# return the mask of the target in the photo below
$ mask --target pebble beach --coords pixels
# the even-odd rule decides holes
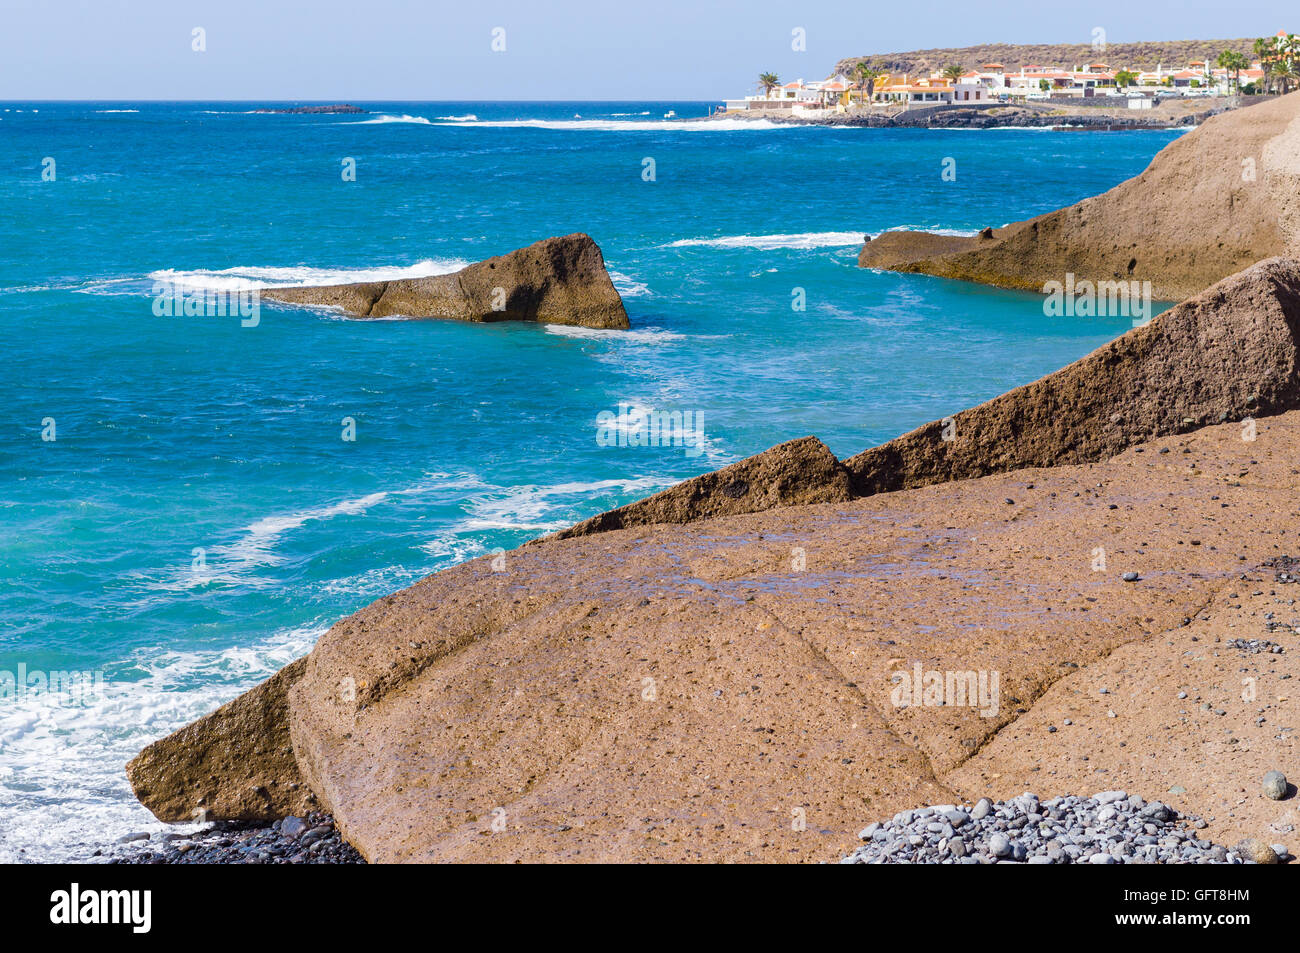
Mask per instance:
[[[904,811],[885,821],[870,824],[859,833],[864,845],[841,860],[846,864],[982,864],[1005,863],[1052,864],[1278,864],[1292,859],[1285,845],[1246,840],[1231,848],[1214,842],[1204,832],[1208,824],[1203,818],[1182,814],[1160,801],[1149,801],[1123,791],[1105,791],[1090,797],[1068,796],[1041,801],[1033,792],[998,803],[984,798],[972,805],[939,805]]]

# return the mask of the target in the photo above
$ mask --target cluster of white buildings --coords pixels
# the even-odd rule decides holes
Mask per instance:
[[[938,70],[927,75],[883,74],[874,82],[871,104],[941,105],[1009,101],[1014,99],[1041,100],[1058,97],[1120,97],[1135,100],[1130,106],[1149,105],[1154,96],[1219,96],[1234,93],[1232,72],[1205,61],[1194,61],[1181,68],[1169,69],[1160,64],[1153,71],[1131,71],[1126,86],[1119,86],[1120,70],[1101,61],[1067,68],[1032,64],[1009,70],[1000,63],[986,63],[953,79]],[[725,110],[788,109],[796,116],[832,110],[841,111],[865,99],[865,86],[857,79],[838,74],[821,81],[806,82],[801,79],[737,100],[726,100]],[[1236,77],[1242,86],[1265,78],[1260,62],[1253,62]]]

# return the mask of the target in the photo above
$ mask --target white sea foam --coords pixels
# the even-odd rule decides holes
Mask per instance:
[[[425,117],[403,114],[398,116],[383,114],[369,119],[351,121],[347,124],[390,124],[394,123],[409,124],[434,125],[434,121]],[[439,117],[447,121],[454,122],[465,121],[464,117]]]
[[[100,110],[96,110],[96,113],[105,114],[132,113],[138,113],[139,109],[102,109]]]
[[[795,128],[765,120],[618,120],[614,119],[602,120],[591,119],[555,120],[530,119],[526,120],[491,120],[456,123],[462,127],[530,128],[570,131],[604,131],[611,132],[644,131],[668,132],[687,131],[766,130],[782,128]]]
[[[546,486],[526,485],[496,489],[470,497],[468,501],[469,516],[455,527],[458,532],[469,533],[498,530],[525,530],[535,532],[546,532],[561,529],[573,524],[589,509],[591,495],[617,491],[621,494],[643,493],[672,485],[673,480],[659,477],[565,483]]]
[[[888,228],[883,231],[925,231],[934,234],[957,237],[973,237],[979,234],[979,229],[956,229],[925,225],[899,225]]]
[[[281,535],[291,530],[297,529],[309,522],[322,520],[341,515],[359,515],[388,498],[388,492],[376,492],[359,498],[282,515],[265,517],[246,527],[244,536],[238,541],[225,549],[224,554],[232,557],[238,564],[251,566],[278,562],[271,549]]]
[[[125,832],[148,831],[156,836],[177,826],[160,824],[134,797],[121,767],[145,745],[211,711],[310,650],[326,625],[281,631],[253,645],[186,651],[159,648],[133,652],[106,672],[104,687],[76,706],[47,693],[19,695],[0,706],[0,815],[9,821],[0,827],[0,862],[88,860],[94,849],[105,848]]]
[[[474,114],[467,114],[458,116],[454,115],[442,116],[436,118],[446,122],[474,122],[478,121],[478,117]]]
[[[684,239],[672,242],[663,247],[673,248],[686,247],[740,248],[749,248],[765,250],[780,249],[804,249],[858,245],[863,244],[864,230],[851,231],[811,232],[790,234],[742,235]]]
[[[82,286],[70,289],[75,293],[98,295],[130,295],[137,294],[142,290],[148,291],[147,287],[141,288],[142,282],[138,279],[122,278],[102,279],[93,280]]]
[[[205,547],[203,568],[198,569],[188,566],[160,581],[148,583],[148,588],[155,591],[176,592],[205,587],[213,584],[258,587],[271,584],[270,580],[259,579],[256,574],[257,569],[279,565],[284,559],[275,549],[284,535],[309,523],[339,516],[356,516],[383,502],[391,495],[387,492],[376,492],[362,497],[292,512],[264,517],[243,528],[238,536],[230,542]]]
[[[652,345],[681,341],[686,339],[686,335],[679,333],[651,327],[632,330],[604,329],[561,325],[544,325],[546,333],[575,338]]]
[[[304,266],[239,266],[217,270],[191,270],[163,269],[149,273],[148,279],[181,288],[212,290],[241,290],[257,287],[301,287],[414,278],[452,273],[466,266],[468,261],[457,259],[425,259],[411,265],[397,266],[378,266],[356,269],[335,269]]]
[[[613,269],[609,269],[608,273],[612,282],[623,297],[631,297],[646,296],[652,294],[647,285]]]

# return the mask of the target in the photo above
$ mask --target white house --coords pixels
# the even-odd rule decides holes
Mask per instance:
[[[886,102],[927,105],[973,103],[989,102],[994,98],[985,84],[964,77],[956,83],[934,81],[906,82],[886,86],[876,90],[876,98]]]

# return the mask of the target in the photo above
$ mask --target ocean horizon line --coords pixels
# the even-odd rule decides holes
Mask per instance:
[[[201,98],[164,99],[121,97],[108,98],[76,99],[0,99],[0,105],[19,103],[96,104],[129,102],[134,103],[185,104],[197,103],[248,104],[318,104],[322,105],[343,104],[437,104],[456,103],[527,104],[608,104],[661,102],[668,103],[691,103],[710,104],[721,97],[697,99],[663,98],[605,99],[355,99],[344,97],[330,97],[315,99],[283,99],[267,98],[245,99]]]

